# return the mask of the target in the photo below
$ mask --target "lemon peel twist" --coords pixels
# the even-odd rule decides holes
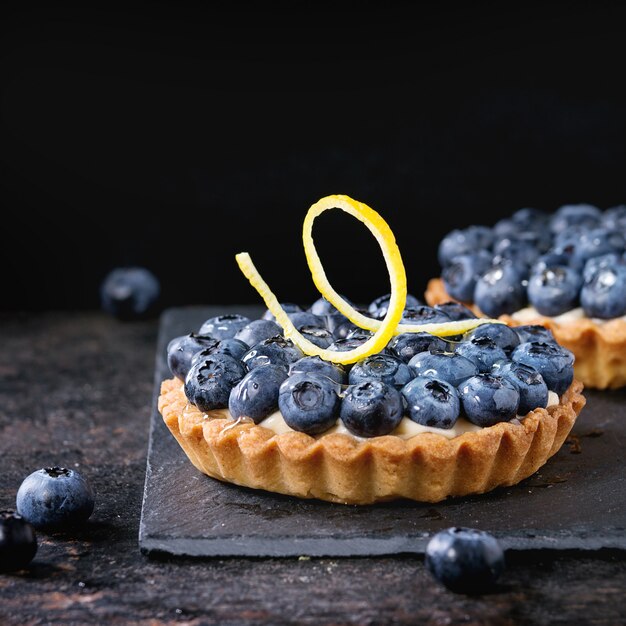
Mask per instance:
[[[345,195],[330,195],[321,199],[309,208],[303,223],[303,242],[306,258],[314,283],[321,295],[357,326],[375,333],[368,340],[353,350],[341,352],[321,348],[308,340],[297,330],[275,296],[254,265],[248,252],[238,253],[235,258],[241,271],[260,295],[278,323],[283,329],[285,337],[293,341],[305,354],[318,356],[325,360],[341,364],[349,364],[381,351],[387,344],[393,335],[408,332],[426,332],[442,337],[461,334],[483,323],[492,323],[498,320],[476,319],[434,324],[399,324],[406,302],[407,289],[405,268],[393,233],[383,218],[370,207]],[[383,320],[375,320],[359,313],[334,290],[327,278],[313,240],[312,231],[314,221],[321,213],[334,208],[342,210],[362,222],[370,231],[378,242],[389,273],[390,285],[390,298],[387,312]]]

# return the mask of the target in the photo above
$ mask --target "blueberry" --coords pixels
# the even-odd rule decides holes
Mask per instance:
[[[290,364],[296,361],[304,356],[303,351],[289,339],[285,339],[282,335],[278,335],[264,340],[258,343],[244,354],[241,360],[249,370],[270,364],[282,366],[287,371]]]
[[[121,320],[145,319],[151,316],[156,312],[160,296],[160,282],[152,272],[145,267],[118,267],[107,274],[100,286],[100,296],[101,306],[103,310]]]
[[[535,231],[544,229],[551,217],[545,212],[534,208],[522,208],[517,210],[512,214],[510,219],[518,228],[521,227],[526,230],[530,230]]]
[[[237,314],[228,314],[213,317],[207,320],[201,325],[199,333],[205,335],[210,335],[217,339],[227,339],[235,337],[238,332],[249,324],[251,320],[247,317]],[[246,341],[245,343],[250,343]]]
[[[326,316],[315,315],[315,314],[308,312],[297,312],[288,314],[289,319],[296,328],[303,326],[325,327],[326,323]]]
[[[216,340],[214,344],[195,353],[191,360],[191,366],[193,366],[197,361],[213,354],[224,354],[240,360],[246,352],[250,349],[248,345],[241,341],[233,338],[230,339]]]
[[[287,377],[287,371],[282,367],[274,365],[267,365],[263,367],[258,367],[247,373],[231,390],[228,403],[229,410],[233,418],[247,417],[251,419],[257,424],[278,408],[278,399],[280,386]]]
[[[507,355],[520,343],[520,339],[514,329],[504,324],[494,323],[485,323],[469,331],[464,335],[463,340],[467,341],[477,337],[487,337],[493,341],[496,345],[503,349]]]
[[[478,373],[478,368],[473,362],[459,354],[447,352],[435,352],[423,352],[416,355],[409,361],[409,366],[413,368],[416,376],[425,376],[444,380],[457,388],[464,381]]]
[[[626,314],[626,265],[621,264],[598,270],[590,279],[586,280],[581,290],[580,300],[583,308],[588,317],[593,317],[603,319],[608,319],[620,317]]]
[[[32,524],[14,511],[0,511],[0,570],[5,572],[18,570],[23,568],[31,562],[37,551],[38,545],[35,531]]]
[[[405,324],[418,324],[445,323],[451,321],[448,315],[443,310],[438,310],[433,307],[422,305],[423,306],[405,308],[401,318],[400,323]]]
[[[350,332],[358,328],[355,324],[350,321],[347,317],[337,311],[336,313],[332,314],[326,316],[326,326],[335,339],[345,339]]]
[[[341,420],[350,432],[360,437],[374,437],[389,434],[398,426],[403,416],[403,401],[400,392],[392,386],[378,380],[366,380],[347,387],[342,398],[340,412]]]
[[[387,346],[390,353],[396,356],[407,363],[417,354],[428,351],[453,351],[449,344],[443,339],[434,335],[424,332],[419,332],[415,333],[402,333],[392,338]]]
[[[93,512],[94,506],[94,493],[88,481],[76,470],[56,467],[38,469],[25,478],[18,489],[16,500],[16,507],[19,514],[36,528],[78,524],[87,520]]]
[[[557,343],[551,330],[541,325],[523,325],[512,328],[518,336],[521,344],[533,341],[550,342]]]
[[[518,235],[514,236],[509,236],[496,243],[493,250],[494,259],[507,259],[518,267],[526,266],[529,267],[533,265],[539,256],[542,247],[548,248],[545,246],[541,246],[540,242],[531,241]]]
[[[517,415],[520,401],[520,394],[516,385],[507,378],[489,373],[482,373],[468,379],[459,387],[459,391],[464,413],[469,421],[481,427],[487,427],[503,421],[508,421]]]
[[[280,410],[287,425],[294,430],[313,435],[319,434],[331,428],[335,423],[339,414],[340,398],[338,394],[339,386],[328,377],[320,376],[311,372],[304,372],[291,374],[282,384],[280,388],[278,401]]]
[[[300,305],[293,303],[281,303],[282,309],[288,314],[299,312],[301,312],[304,310]],[[275,321],[275,317],[273,313],[268,309],[263,313],[262,319],[273,321]]]
[[[619,264],[624,264],[624,260],[622,256],[616,253],[609,253],[588,259],[585,264],[582,273],[584,283],[591,282],[596,273],[600,270],[603,269],[611,268]]]
[[[530,302],[539,313],[546,316],[554,316],[559,315],[576,307],[578,303],[582,279],[579,273],[570,267],[558,266],[553,266],[531,276],[527,288],[528,298]]]
[[[185,394],[190,403],[194,404],[199,410],[204,411],[227,407],[231,390],[247,373],[246,366],[239,360],[224,354],[214,354],[198,361],[193,365],[186,376],[184,388]]]
[[[237,332],[234,337],[252,347],[264,340],[282,334],[283,330],[275,321],[259,319],[251,321]]]
[[[380,296],[370,303],[367,310],[369,315],[377,319],[381,319],[387,314],[391,294],[386,294],[381,296]],[[406,298],[405,307],[417,307],[423,304],[418,298],[411,294],[407,293]]]
[[[325,316],[334,314],[339,312],[325,297],[321,297],[313,303],[309,309],[310,313],[320,316]],[[353,306],[353,304],[349,299],[344,296],[340,294],[341,298]]]
[[[606,254],[623,252],[625,246],[624,241],[624,236],[619,232],[611,231],[605,228],[586,229],[582,234],[581,234],[574,251],[575,260],[581,265],[591,258]]]
[[[518,410],[518,415],[525,415],[537,408],[546,408],[548,400],[548,388],[543,378],[539,372],[532,367],[517,362],[505,361],[496,365],[492,371],[493,374],[506,377],[517,386],[520,396],[520,402]]]
[[[553,233],[560,233],[572,226],[579,226],[587,228],[593,228],[600,222],[601,216],[601,212],[597,207],[586,204],[578,204],[576,205],[565,205],[560,207],[552,216],[550,222],[550,227]]]
[[[527,300],[526,289],[523,283],[523,277],[513,264],[504,263],[492,267],[478,279],[474,293],[474,301],[484,314],[494,318],[504,314],[510,314],[520,309],[525,305]]]
[[[626,205],[622,205],[610,208],[605,211],[602,216],[601,221],[602,226],[609,230],[626,232]]]
[[[492,589],[505,568],[504,552],[496,538],[488,532],[464,527],[452,527],[436,533],[428,542],[425,554],[425,565],[435,579],[453,592],[471,594],[483,593]]]
[[[403,361],[397,357],[386,354],[375,354],[366,357],[353,365],[349,373],[349,384],[353,385],[366,380],[380,380],[398,389],[400,389],[410,381],[414,376],[413,372],[409,366]]]
[[[459,300],[467,302],[472,302],[474,291],[478,278],[491,266],[492,255],[484,250],[480,250],[455,256],[450,261],[447,266],[443,268],[441,275],[446,289],[450,296]]]
[[[493,241],[493,234],[490,228],[483,226],[474,225],[463,229],[456,229],[448,233],[440,242],[438,249],[438,259],[441,266],[445,267],[456,255],[469,253],[481,249],[489,249]]]
[[[486,335],[477,335],[458,343],[455,348],[456,353],[466,358],[474,363],[480,372],[486,372],[490,371],[494,363],[500,360],[506,359],[506,354],[504,350],[495,343],[493,339]]]
[[[459,302],[450,301],[434,305],[435,310],[445,313],[452,321],[459,321],[473,319],[477,318],[473,311]]]
[[[363,337],[359,336],[354,337],[350,338],[339,339],[333,342],[328,348],[328,350],[335,351],[349,351],[354,349],[362,345],[367,339]]]
[[[290,365],[289,372],[290,376],[297,373],[312,373],[321,377],[325,377],[338,384],[343,385],[347,383],[347,374],[345,369],[342,365],[323,360],[318,356],[305,356]]]
[[[325,328],[305,325],[297,328],[301,335],[315,345],[323,349],[328,348],[335,339],[333,335]]]
[[[419,424],[436,428],[448,429],[454,426],[459,416],[460,410],[460,401],[457,389],[445,381],[426,377],[416,377],[402,388],[401,392],[404,397],[409,418]]]
[[[514,350],[511,356],[512,360],[534,368],[541,374],[549,389],[561,396],[571,384],[573,379],[573,370],[574,356],[570,351],[555,343],[538,341],[523,343]]]
[[[181,380],[184,380],[191,366],[193,357],[199,352],[208,349],[214,348],[219,342],[209,335],[201,335],[193,333],[175,338],[168,343],[167,350],[167,364],[172,374]]]

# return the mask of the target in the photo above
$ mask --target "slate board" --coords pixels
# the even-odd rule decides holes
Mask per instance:
[[[215,315],[238,312],[255,319],[263,313],[263,308],[242,306],[178,307],[162,313],[157,351],[153,408],[151,418],[146,476],[139,535],[140,550],[147,555],[226,556],[364,556],[405,553],[423,553],[429,537],[438,530],[455,525],[475,527],[495,533],[505,549],[626,549],[626,391],[585,392],[588,402],[564,447],[538,472],[514,487],[501,488],[487,494],[428,504],[402,501],[366,506],[350,506],[295,498],[224,484],[197,471],[188,460],[164,424],[155,406],[161,380],[170,376],[165,359],[167,343],[171,338],[197,330],[203,321]]]

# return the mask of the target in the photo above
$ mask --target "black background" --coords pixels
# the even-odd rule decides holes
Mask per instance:
[[[331,193],[346,193],[379,211],[394,230],[405,262],[410,291],[421,296],[428,278],[438,273],[436,244],[452,227],[491,223],[525,205],[552,211],[564,203],[589,202],[603,208],[626,202],[625,7],[619,3],[525,3],[521,2],[411,3],[234,3],[56,3],[2,5],[0,12],[0,174],[2,309],[62,309],[99,307],[98,285],[112,267],[134,264],[150,267],[163,283],[163,306],[260,302],[235,265],[234,253],[247,249],[280,300],[307,304],[317,297],[306,266],[300,240],[302,219],[311,203]],[[388,290],[385,269],[373,239],[353,219],[335,211],[321,217],[315,233],[329,276],[337,289],[356,302],[366,302]]]

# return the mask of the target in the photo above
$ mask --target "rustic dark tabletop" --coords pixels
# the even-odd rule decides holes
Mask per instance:
[[[489,595],[472,597],[450,593],[432,579],[419,557],[239,559],[149,559],[138,550],[138,532],[144,483],[158,322],[119,322],[100,313],[53,313],[37,314],[2,314],[0,323],[0,508],[14,508],[16,492],[24,476],[41,467],[55,465],[74,467],[85,474],[97,491],[96,509],[90,521],[78,532],[39,533],[39,551],[28,569],[0,576],[0,625],[57,624],[389,624],[626,624],[626,554],[618,551],[537,552],[507,553],[507,568],[498,589]]]

